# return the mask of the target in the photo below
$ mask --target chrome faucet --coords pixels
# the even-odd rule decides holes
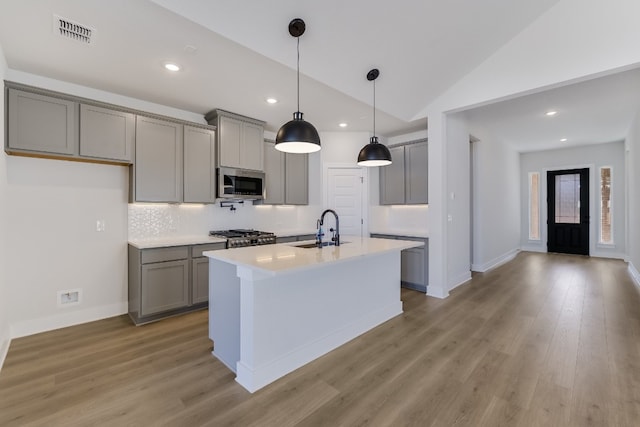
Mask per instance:
[[[335,246],[339,246],[340,244],[339,223],[339,219],[337,213],[331,209],[327,209],[322,213],[320,218],[317,223],[318,231],[316,238],[316,243],[318,247],[322,247],[322,236],[324,235],[321,228],[324,222],[324,218],[327,213],[333,214],[335,218],[336,224],[335,231],[332,227],[330,230],[332,232],[332,236],[331,240],[334,242]]]

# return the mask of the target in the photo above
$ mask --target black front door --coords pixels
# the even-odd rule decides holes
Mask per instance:
[[[571,169],[573,170],[551,171],[547,172],[548,240],[547,244],[549,252],[589,255],[589,169]]]

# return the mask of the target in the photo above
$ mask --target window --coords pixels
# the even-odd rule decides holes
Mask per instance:
[[[580,173],[576,174],[555,175],[555,224],[580,224]]]
[[[600,237],[599,242],[603,244],[613,244],[612,231],[612,206],[611,199],[612,167],[600,167],[600,174]]]
[[[540,173],[536,172],[531,172],[529,175],[529,240],[540,240],[540,227],[539,184]]]

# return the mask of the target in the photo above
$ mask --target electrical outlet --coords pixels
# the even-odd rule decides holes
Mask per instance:
[[[72,289],[70,290],[62,290],[57,292],[57,301],[58,307],[67,307],[81,304],[82,296],[82,289]]]
[[[99,232],[104,232],[106,227],[105,221],[100,219],[96,221],[96,231]]]

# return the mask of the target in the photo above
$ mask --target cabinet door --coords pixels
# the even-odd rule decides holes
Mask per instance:
[[[14,89],[9,89],[8,96],[8,139],[7,144],[9,148],[54,154],[72,155],[77,153],[77,103],[52,97],[22,91]]]
[[[183,132],[182,125],[141,116],[137,116],[136,127],[135,185],[135,201],[146,202],[180,202],[182,198],[182,178]]]
[[[283,152],[275,149],[275,143],[265,143],[265,157],[264,161],[265,179],[265,185],[266,189],[265,194],[264,204],[283,204],[285,201],[284,187],[285,177],[285,157]]]
[[[207,302],[209,297],[209,264],[207,256],[202,258],[194,258],[192,261],[192,304]]]
[[[80,155],[83,156],[111,160],[131,162],[135,133],[135,116],[132,114],[94,106],[82,104],[80,108]]]
[[[141,301],[141,308],[140,317],[189,306],[188,260],[180,260],[153,264],[147,264],[142,266]]]
[[[262,171],[264,168],[263,162],[264,142],[264,133],[263,126],[251,123],[243,122],[242,125],[242,140],[239,148],[240,150],[240,167],[246,169],[258,170]]]
[[[218,133],[219,131],[219,161],[221,166],[241,168],[240,155],[240,150],[242,130],[242,121],[230,117],[220,116],[218,124],[219,128]]]
[[[199,203],[214,203],[216,197],[215,190],[215,147],[214,143],[215,139],[214,132],[211,130],[188,126],[184,126],[184,202]]]
[[[392,157],[392,164],[386,166],[380,167],[380,205],[405,204],[405,165],[404,146],[390,148],[390,152]]]
[[[428,144],[425,142],[405,146],[405,159],[406,201],[407,204],[426,204],[428,201]]]
[[[406,249],[401,252],[401,280],[410,284],[422,286],[425,286],[425,252],[423,248],[412,248],[410,249]]]
[[[285,203],[289,205],[308,205],[308,154],[298,154],[286,153],[285,158]]]

